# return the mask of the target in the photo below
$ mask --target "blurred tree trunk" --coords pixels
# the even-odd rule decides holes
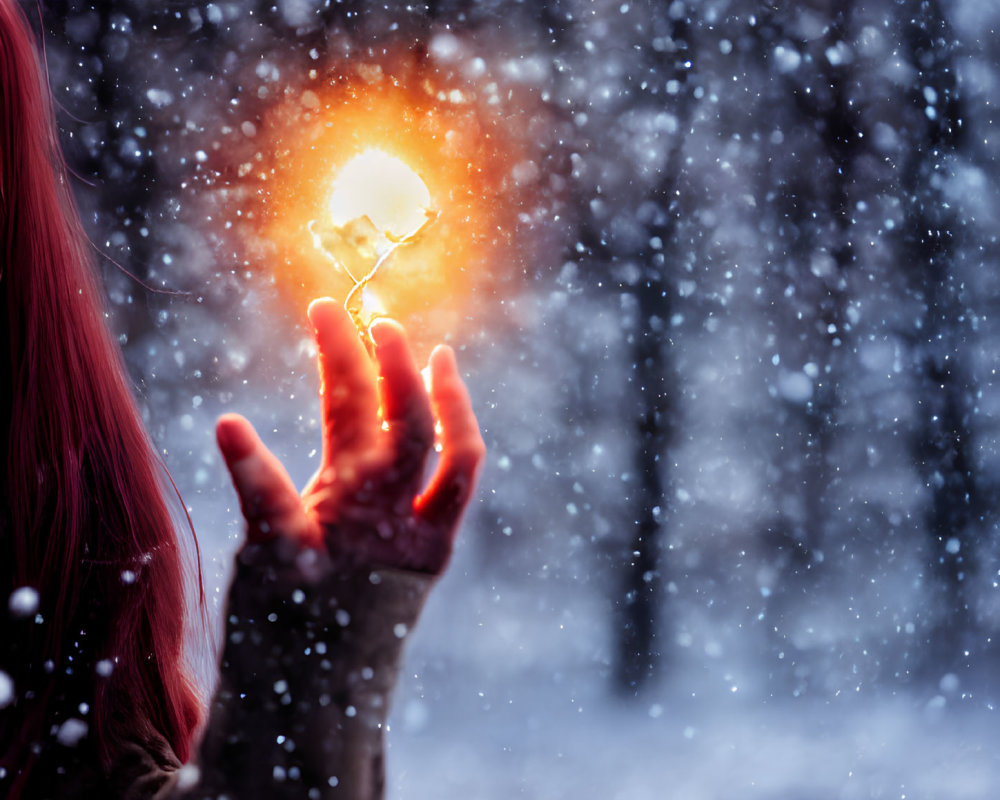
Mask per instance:
[[[961,279],[956,273],[956,239],[962,224],[942,194],[940,177],[952,167],[946,161],[961,150],[964,136],[962,125],[963,113],[953,57],[954,39],[937,0],[910,2],[903,33],[911,62],[919,70],[910,97],[917,121],[902,169],[905,216],[903,251],[904,266],[917,282],[914,288],[923,301],[924,315],[911,337],[915,365],[920,372],[920,423],[916,432],[915,457],[930,499],[925,526],[930,537],[930,573],[939,584],[931,588],[934,606],[942,612],[928,631],[923,668],[931,680],[942,671],[956,671],[972,657],[977,624],[969,603],[966,580],[975,569],[976,526],[984,511],[975,473],[972,416],[975,392],[966,368],[965,330],[967,319]]]
[[[828,249],[835,269],[825,279],[825,296],[820,300],[818,321],[820,329],[814,363],[818,364],[820,373],[815,383],[813,400],[806,405],[806,475],[804,499],[811,535],[806,547],[813,554],[812,563],[820,563],[822,550],[829,538],[828,526],[834,518],[830,494],[835,491],[839,470],[835,462],[834,441],[840,422],[838,418],[844,394],[839,383],[849,372],[850,366],[845,362],[851,349],[847,341],[850,329],[846,316],[848,296],[848,273],[856,262],[851,229],[853,207],[849,191],[857,158],[863,150],[863,140],[856,111],[853,106],[849,65],[827,60],[822,71],[824,88],[813,94],[797,91],[795,97],[801,115],[815,123],[824,151],[821,156],[832,168],[824,216],[833,222]],[[848,0],[834,10],[823,44],[827,51],[846,40],[854,3]]]
[[[683,173],[682,156],[695,102],[686,78],[692,68],[689,44],[690,21],[682,16],[671,21],[669,36],[673,51],[655,51],[651,71],[664,85],[674,79],[680,86],[670,107],[678,122],[663,175],[649,198],[657,213],[646,223],[648,245],[632,256],[643,268],[643,275],[634,290],[637,316],[631,346],[638,409],[632,423],[635,437],[634,459],[636,476],[633,492],[629,496],[633,532],[623,566],[619,605],[620,624],[615,675],[620,688],[626,692],[638,692],[655,674],[663,651],[660,641],[666,637],[663,555],[666,523],[670,515],[668,450],[673,440],[679,380],[672,365],[669,329],[672,314],[671,297],[679,248],[674,246],[679,215],[678,190]]]
[[[799,169],[776,188],[776,229],[791,240],[785,254],[788,264],[781,276],[781,289],[790,284],[811,313],[788,314],[789,300],[777,294],[771,304],[780,342],[803,342],[803,348],[794,357],[816,366],[811,397],[803,403],[799,398],[785,399],[780,430],[784,434],[779,457],[779,498],[787,498],[766,521],[762,536],[777,571],[768,601],[769,637],[782,656],[775,683],[782,688],[789,682],[788,669],[796,676],[789,681],[795,690],[803,690],[811,659],[796,655],[786,615],[796,618],[804,606],[827,601],[817,588],[834,573],[824,566],[827,546],[837,537],[836,489],[840,478],[835,447],[843,394],[840,381],[849,371],[848,277],[856,259],[852,238],[852,204],[850,194],[856,160],[865,149],[858,116],[852,100],[852,75],[849,62],[815,55],[831,52],[846,39],[855,3],[851,0],[825,8],[829,16],[822,40],[812,42],[791,36],[783,18],[787,12],[775,10],[764,15],[755,30],[757,57],[766,61],[777,43],[792,44],[797,52],[814,56],[783,78],[783,114],[814,131],[810,148],[794,152]]]
[[[678,385],[671,363],[668,331],[670,322],[675,229],[680,212],[676,192],[683,174],[682,154],[695,102],[686,78],[692,68],[688,39],[691,23],[686,15],[668,14],[647,7],[646,26],[636,26],[638,61],[629,65],[631,107],[667,108],[677,119],[665,169],[649,194],[627,198],[631,215],[641,219],[640,206],[656,210],[641,220],[646,242],[639,250],[622,248],[592,215],[587,192],[573,192],[578,243],[565,254],[568,259],[596,266],[608,278],[599,284],[612,293],[612,301],[620,301],[621,284],[613,275],[615,266],[627,261],[640,267],[642,275],[634,287],[626,290],[634,300],[633,315],[625,314],[632,365],[631,386],[633,405],[629,405],[627,431],[633,438],[634,478],[626,484],[624,518],[631,521],[631,529],[613,559],[618,573],[613,576],[614,628],[613,678],[621,691],[634,695],[654,676],[660,659],[664,604],[662,558],[665,522],[669,515],[667,452],[671,442]],[[548,0],[537,7],[536,18],[550,39],[552,58],[560,58],[571,45],[571,35],[576,19],[573,8],[561,0]],[[590,112],[588,103],[581,108],[565,106],[570,131],[574,111]],[[657,37],[670,41],[670,46],[653,48],[652,41]],[[666,85],[677,80],[680,90],[668,95]],[[557,87],[565,77],[557,71],[552,80]]]

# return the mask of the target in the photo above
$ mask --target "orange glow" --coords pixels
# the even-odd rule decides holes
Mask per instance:
[[[410,181],[404,206],[422,206],[427,196],[434,220],[413,240],[396,249],[365,291],[378,298],[379,309],[405,323],[420,346],[440,340],[455,330],[462,319],[476,312],[469,307],[492,282],[492,273],[510,253],[518,206],[509,172],[524,157],[511,121],[492,110],[471,91],[449,92],[436,87],[405,55],[392,70],[361,63],[327,81],[313,80],[301,93],[291,93],[264,115],[256,163],[240,168],[241,196],[251,198],[247,213],[273,266],[273,284],[299,308],[318,295],[344,300],[354,284],[332,265],[330,255],[320,244],[316,229],[325,218],[340,226],[345,237],[366,233],[350,227],[364,218],[345,218],[343,198],[336,195],[337,180],[354,160],[376,150],[383,166],[396,159],[410,168],[426,191]],[[411,210],[391,210],[373,226],[397,238],[414,218]],[[358,279],[367,272],[362,257],[348,268]],[[371,185],[353,190],[358,198],[373,194]]]

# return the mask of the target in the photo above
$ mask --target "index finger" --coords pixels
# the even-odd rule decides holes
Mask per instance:
[[[313,526],[305,514],[299,494],[281,463],[262,442],[251,424],[244,418],[235,414],[225,414],[218,420],[216,429],[217,441],[240,501],[243,513],[248,525],[248,540],[252,543],[267,542],[280,534],[304,541],[310,540],[314,535]]]

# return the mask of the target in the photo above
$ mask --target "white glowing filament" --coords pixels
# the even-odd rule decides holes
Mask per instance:
[[[387,314],[387,309],[376,294],[367,286],[361,290],[361,303],[360,314],[364,319],[369,320],[377,316],[381,316]]]
[[[430,215],[431,200],[429,190],[421,178],[401,160],[377,149],[369,149],[351,159],[337,175],[329,202],[329,210],[334,226],[343,227],[365,215],[378,232],[390,241],[398,241],[412,235],[426,223]]]

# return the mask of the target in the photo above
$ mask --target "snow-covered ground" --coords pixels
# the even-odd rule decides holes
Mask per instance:
[[[739,685],[721,679],[727,670],[711,667],[712,658],[692,654],[664,665],[665,678],[636,697],[619,694],[609,680],[599,598],[523,592],[511,594],[502,585],[469,587],[461,573],[464,563],[460,552],[454,577],[446,577],[430,600],[409,649],[394,706],[389,735],[389,799],[492,800],[521,797],[537,800],[852,800],[992,800],[1000,783],[1000,721],[991,698],[964,687],[954,674],[944,675],[935,688],[899,687],[886,680],[848,690],[812,691],[795,698],[781,680],[768,689],[759,664],[742,664],[751,679]]]
[[[653,703],[615,702],[602,695],[580,695],[578,703],[553,702],[551,687],[531,684],[531,677],[496,693],[489,707],[474,689],[475,679],[458,677],[441,688],[450,698],[437,704],[419,731],[409,731],[406,724],[406,691],[390,736],[388,796],[394,800],[421,798],[496,800],[518,796],[538,800],[730,800],[865,800],[872,798],[959,800],[988,800],[995,797],[1000,778],[996,713],[982,707],[937,711],[908,699],[854,699],[833,703],[811,700],[763,705],[724,698],[691,698],[680,686],[665,692]]]

